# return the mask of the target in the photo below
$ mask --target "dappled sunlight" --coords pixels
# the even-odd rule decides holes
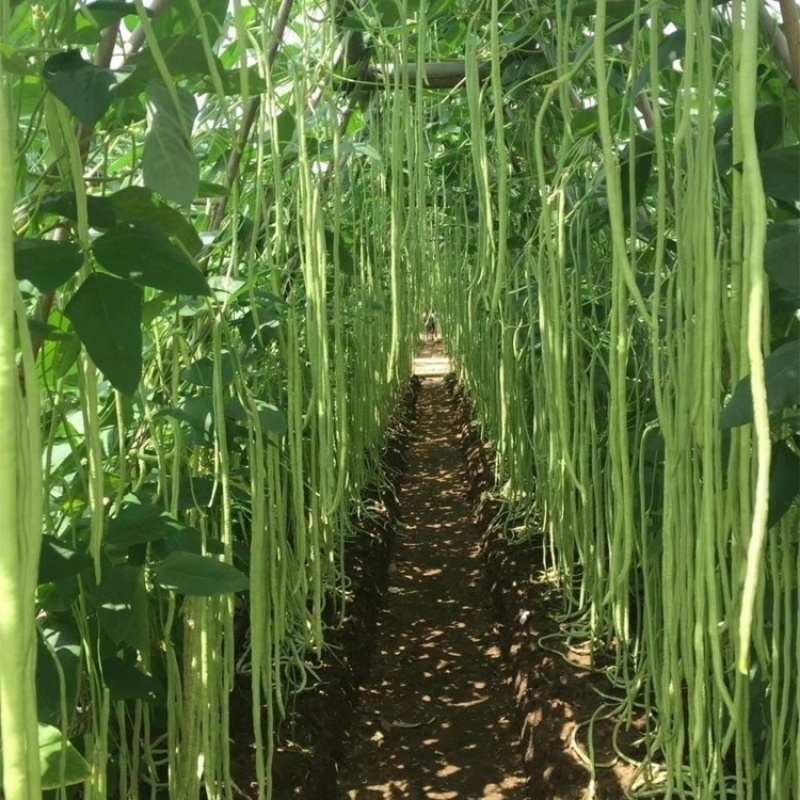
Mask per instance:
[[[446,394],[439,380],[422,378],[433,385],[421,394],[419,427],[410,453],[408,477],[400,498],[403,527],[397,543],[385,604],[378,621],[377,650],[370,682],[362,688],[358,722],[353,733],[342,784],[350,800],[522,800],[526,795],[522,766],[511,720],[514,692],[504,668],[497,630],[468,502],[465,464],[452,438],[441,434],[440,411],[445,411]]]
[[[414,360],[413,374],[421,378],[435,379],[443,377],[452,371],[452,365],[444,350],[441,340],[430,342],[421,336],[418,352]]]

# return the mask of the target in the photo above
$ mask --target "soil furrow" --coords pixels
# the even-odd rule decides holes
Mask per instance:
[[[403,527],[396,541],[388,588],[379,620],[370,679],[360,688],[360,700],[338,782],[342,796],[354,800],[521,800],[527,796],[523,767],[515,734],[513,696],[479,546],[479,540],[468,499],[469,487],[465,459],[458,447],[459,435],[446,388],[438,378],[423,378],[418,400],[417,421],[408,455],[408,474],[399,500]]]

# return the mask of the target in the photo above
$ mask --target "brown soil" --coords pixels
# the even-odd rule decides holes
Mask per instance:
[[[361,688],[359,712],[352,731],[340,784],[348,800],[452,800],[456,799],[521,800],[527,796],[523,766],[514,736],[513,705],[509,674],[504,665],[492,601],[485,581],[479,543],[468,501],[469,485],[465,459],[460,451],[448,392],[440,378],[423,379],[413,440],[408,455],[408,475],[400,500],[404,527],[397,542],[390,571],[389,593],[379,619],[376,641],[378,652],[369,681]]]
[[[494,519],[500,507],[492,499],[491,454],[478,439],[468,403],[451,381],[441,381],[443,355],[439,344],[421,346],[422,363],[386,455],[395,487],[372,492],[370,503],[380,514],[378,521],[363,524],[349,551],[349,572],[354,588],[354,601],[344,625],[331,633],[332,650],[315,668],[322,681],[298,697],[291,718],[280,726],[274,797],[319,800],[611,800],[624,797],[635,768],[618,760],[612,745],[615,717],[595,722],[595,762],[605,765],[592,776],[579,754],[586,751],[586,724],[604,705],[597,691],[610,692],[606,679],[587,668],[589,661],[542,637],[559,633],[560,602],[546,584],[531,579],[542,559],[535,542],[510,545]],[[235,747],[234,776],[243,793],[254,795],[248,691],[243,683],[232,712]],[[633,742],[639,731],[617,731],[617,745],[640,758]]]

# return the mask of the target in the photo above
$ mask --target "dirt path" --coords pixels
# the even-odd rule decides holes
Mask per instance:
[[[400,499],[403,528],[398,539],[387,598],[378,623],[376,647],[370,679],[360,690],[360,701],[339,783],[344,797],[350,800],[522,800],[527,797],[523,768],[513,730],[513,692],[500,649],[498,633],[467,497],[466,465],[458,446],[458,435],[440,377],[441,363],[431,368],[431,361],[418,372],[422,381],[414,439],[408,451],[408,472]]]

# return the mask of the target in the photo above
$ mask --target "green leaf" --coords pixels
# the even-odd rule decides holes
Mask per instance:
[[[800,221],[795,220],[772,224],[768,230],[768,238],[764,251],[764,263],[765,269],[773,283],[789,294],[789,300],[794,302],[796,308],[800,303]]]
[[[772,527],[778,523],[800,496],[800,457],[788,447],[785,441],[780,441],[773,444],[770,466],[769,493],[769,505],[767,526]]]
[[[92,566],[93,562],[90,556],[85,553],[78,552],[70,548],[62,541],[50,535],[43,535],[38,572],[38,584],[54,582],[75,575]]]
[[[150,646],[149,635],[148,600],[142,568],[131,564],[120,564],[103,567],[101,584],[88,590],[97,608],[97,615],[103,629],[116,644],[129,644],[141,652],[147,652]]]
[[[199,295],[210,295],[210,289],[203,275],[195,265],[193,260],[172,243],[166,235],[148,223],[126,223],[119,226],[98,238],[91,248],[99,263],[108,271],[139,284],[176,294]]]
[[[157,505],[149,503],[143,503],[141,499],[135,495],[127,495],[117,516],[110,520],[108,532],[104,541],[110,544],[126,547],[162,539],[182,530],[185,526]]]
[[[181,399],[179,407],[171,407],[160,410],[155,417],[166,416],[189,424],[196,435],[198,442],[208,445],[213,445],[214,423],[213,403],[210,397],[189,397]]]
[[[187,473],[182,476],[179,485],[178,510],[183,511],[195,509],[207,509],[211,504],[214,496],[215,480],[204,477],[197,477]]]
[[[783,133],[783,110],[779,104],[761,104],[756,108],[754,120],[754,133],[758,150],[761,154],[772,148],[781,140]],[[721,175],[726,173],[732,164],[733,152],[732,140],[733,114],[734,108],[730,107],[717,116],[714,123],[718,170]],[[741,163],[735,167],[741,170]]]
[[[45,83],[50,92],[58,98],[80,122],[92,128],[103,117],[112,101],[111,87],[117,83],[117,78],[111,70],[96,66],[83,59],[79,50],[70,50],[50,57],[44,64],[43,75]]]
[[[120,0],[95,0],[86,4],[80,11],[101,30],[128,16],[138,16],[135,3],[127,2]],[[146,9],[147,15],[152,17],[151,9]]]
[[[264,304],[256,303],[239,319],[235,321],[243,341],[247,347],[253,347],[260,344],[266,344],[277,339],[280,325],[280,320],[272,303]]]
[[[786,408],[800,403],[800,340],[789,342],[779,347],[766,358],[764,366],[768,408],[770,415]],[[736,427],[753,421],[753,408],[751,378],[749,374],[738,383],[729,402],[723,410],[720,417],[720,425],[723,429]]]
[[[680,60],[684,57],[686,45],[686,32],[679,29],[665,36],[659,44],[657,55],[658,70],[660,71],[672,65],[674,61]],[[632,96],[637,97],[650,83],[650,66],[648,62],[640,71],[632,87]]]
[[[63,310],[69,319],[91,358],[114,388],[129,396],[135,393],[142,373],[142,334],[141,330],[142,290],[134,284],[100,273],[89,275]]]
[[[592,134],[599,129],[599,115],[598,108],[596,105],[581,110],[574,113],[571,120],[571,128],[574,133],[581,136],[587,136]],[[614,96],[609,98],[609,115],[612,120],[621,110],[623,105],[622,98]]]
[[[173,78],[184,76],[210,76],[211,71],[201,39],[197,34],[180,36],[171,36],[160,40],[159,44],[169,73]],[[127,64],[136,68],[130,85],[123,93],[127,94],[136,88],[140,90],[150,80],[160,80],[160,71],[151,50],[149,46],[128,59]],[[224,66],[215,56],[214,63],[220,74],[225,72]]]
[[[78,692],[78,670],[80,662],[81,645],[80,632],[72,619],[60,620],[48,616],[42,620],[39,626],[40,636],[38,640],[38,649],[36,667],[36,687],[39,721],[56,725],[61,723],[61,709],[59,676],[55,661],[60,665],[63,674],[67,704],[67,712],[70,717],[74,714],[76,697]]]
[[[73,243],[39,239],[23,239],[14,242],[14,260],[15,274],[18,280],[27,280],[43,293],[50,293],[70,279],[81,267],[83,258],[80,247]]]
[[[61,730],[53,726],[40,723],[38,727],[39,737],[39,749],[42,790],[51,790],[84,782],[91,777],[91,768],[79,751],[68,740],[64,740]]]
[[[182,379],[196,386],[213,387],[213,372],[214,362],[211,357],[204,357],[197,360],[181,372]],[[235,366],[233,355],[229,352],[222,352],[221,357],[221,378],[224,385],[230,384],[235,374]]]
[[[281,146],[291,143],[294,139],[296,131],[296,123],[294,115],[288,110],[283,110],[277,117],[276,123],[278,139]]]
[[[192,148],[190,135],[197,111],[196,101],[190,93],[180,87],[176,87],[180,107],[176,107],[172,97],[166,86],[159,81],[153,80],[147,85],[147,104],[148,130],[145,136],[142,161],[144,184],[166,198],[187,207],[197,194],[199,183],[199,165]]]
[[[352,275],[354,271],[354,262],[352,252],[343,238],[339,237],[338,246],[335,250],[335,236],[333,231],[325,229],[325,236],[326,248],[330,262],[334,264],[335,256],[338,255],[338,260],[339,268],[344,275]]]
[[[163,689],[154,677],[117,657],[113,657],[102,660],[102,671],[104,683],[109,689],[112,701],[137,700],[152,703],[160,701],[163,696]]]
[[[36,319],[28,318],[27,321],[28,328],[32,336],[47,341],[65,341],[71,338],[69,334],[48,323],[44,323]]]
[[[202,555],[203,551],[203,537],[199,530],[188,528],[164,540],[164,557],[173,552],[184,551],[198,555]],[[206,551],[211,554],[218,555],[224,554],[224,545],[218,540],[206,536]]]
[[[157,17],[154,21],[153,25],[159,41],[174,34],[187,32],[196,37],[200,34],[198,29],[199,21],[195,14],[191,0],[172,0]],[[221,30],[229,4],[228,0],[204,0],[200,6],[205,24],[212,35],[218,35]]]
[[[109,196],[109,200],[112,204],[118,218],[121,222],[142,222],[149,223],[167,236],[177,239],[191,256],[196,256],[202,248],[202,242],[194,226],[177,210],[162,200],[147,187],[129,186]]]
[[[782,105],[776,103],[760,105],[756,110],[754,121],[754,131],[756,139],[756,146],[760,154],[770,150],[783,140],[784,116]]]
[[[224,197],[229,196],[230,190],[223,185],[207,181],[201,180],[198,187],[197,196],[206,198],[209,197]]]
[[[104,230],[116,227],[117,221],[113,206],[109,198],[97,197],[89,195],[86,199],[89,226],[98,230]],[[39,208],[40,212],[57,215],[77,223],[77,204],[74,192],[61,192],[47,196],[42,202]]]
[[[280,436],[287,432],[288,426],[285,414],[275,406],[260,400],[254,400],[254,402],[262,429]],[[231,400],[225,403],[225,416],[238,422],[247,422],[249,415],[248,411],[239,400]]]
[[[635,192],[634,203],[637,207],[641,202],[646,192],[649,183],[655,149],[655,144],[651,130],[635,136],[635,153],[634,184]],[[630,144],[623,153],[620,166],[620,177],[623,196],[623,206],[627,221],[630,205],[629,179],[630,171]]]
[[[800,202],[800,144],[788,147],[775,149],[759,154],[759,160],[764,190],[768,196],[791,203]]]
[[[229,564],[207,557],[184,551],[175,551],[154,567],[154,580],[159,585],[178,594],[200,596],[209,596],[247,591],[249,587],[249,578]]]

